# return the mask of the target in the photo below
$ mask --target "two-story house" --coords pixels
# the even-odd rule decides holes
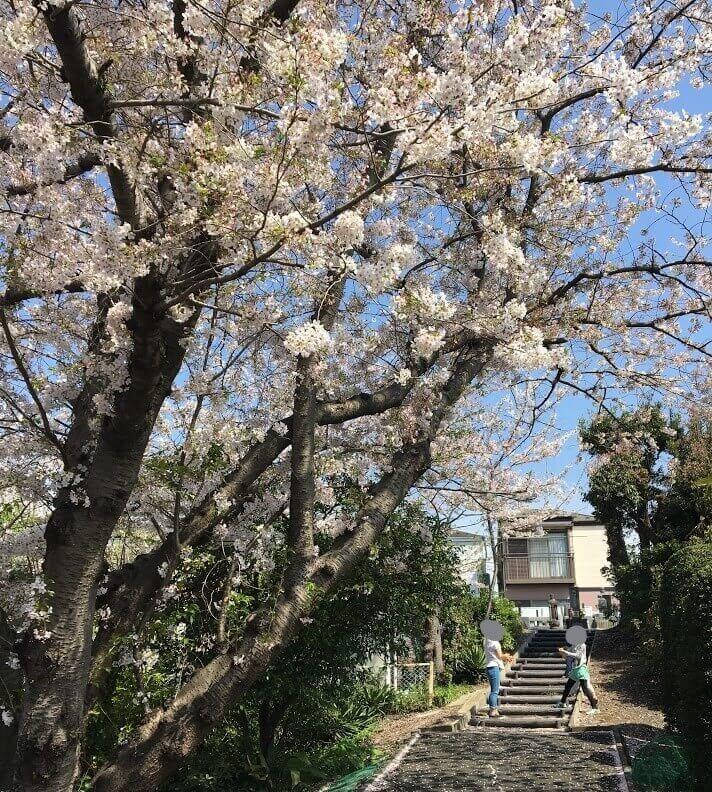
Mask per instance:
[[[600,612],[601,599],[605,599],[609,605],[615,600],[610,582],[601,571],[608,563],[608,546],[605,527],[589,515],[574,514],[553,517],[541,523],[545,533],[540,537],[504,539],[501,576],[504,583],[504,595],[516,602],[523,617],[544,618],[549,616],[548,598],[553,595],[559,603],[560,619],[565,619],[569,606],[576,610],[583,608],[588,617]]]

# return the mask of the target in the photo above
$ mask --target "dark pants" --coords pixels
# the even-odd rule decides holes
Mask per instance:
[[[598,701],[595,697],[593,690],[590,684],[589,680],[581,680],[580,684],[583,691],[590,703],[592,708],[597,709]],[[576,680],[571,679],[567,679],[561,700],[564,704],[576,683]]]

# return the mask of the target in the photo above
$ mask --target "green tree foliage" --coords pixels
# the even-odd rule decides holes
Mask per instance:
[[[664,674],[663,679],[665,713],[668,723],[683,735],[687,744],[697,791],[706,792],[712,788],[709,778],[709,759],[712,754],[712,671],[712,532],[703,537],[693,540],[673,553],[665,565],[660,584],[660,616],[662,633]]]
[[[445,648],[446,658],[456,680],[474,680],[484,671],[485,661],[482,636],[479,629],[479,623],[486,618],[489,596],[487,591],[482,590],[478,595],[468,592],[460,597],[452,616],[452,622],[449,626]],[[514,603],[503,597],[494,597],[489,618],[499,620],[505,628],[501,646],[505,652],[513,652],[521,640],[523,629],[520,615]]]
[[[697,790],[712,789],[706,777],[712,745],[712,720],[709,704],[712,699],[712,550],[712,488],[704,483],[712,471],[712,419],[702,409],[690,415],[685,423],[676,417],[666,419],[659,407],[650,407],[615,418],[598,419],[582,429],[582,438],[599,462],[590,478],[588,498],[600,519],[607,521],[609,537],[626,538],[637,535],[639,546],[626,548],[623,560],[612,551],[610,572],[622,602],[622,615],[640,628],[641,651],[638,656],[663,683],[664,703],[667,722],[678,732],[687,745]],[[661,770],[651,757],[651,772]]]
[[[654,541],[651,506],[666,488],[666,474],[661,464],[665,454],[675,454],[681,425],[677,417],[666,417],[658,405],[650,405],[631,412],[599,415],[589,423],[580,426],[581,442],[599,462],[589,477],[589,488],[586,498],[594,508],[597,518],[603,521],[608,529],[611,564],[627,563],[625,540],[634,532],[641,549],[647,549]]]
[[[709,470],[712,463],[712,424],[708,416],[701,412],[691,416],[684,424],[679,416],[666,416],[658,405],[649,405],[633,411],[599,416],[580,427],[581,441],[596,461],[589,475],[589,488],[585,498],[593,505],[596,516],[606,525],[609,547],[609,572],[621,600],[623,619],[647,621],[654,631],[655,615],[651,611],[656,600],[656,585],[662,565],[681,543],[701,534],[712,519],[712,491],[695,482]]]

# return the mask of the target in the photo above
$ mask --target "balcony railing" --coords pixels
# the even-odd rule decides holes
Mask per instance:
[[[512,582],[547,580],[573,580],[573,554],[543,554],[541,555],[512,555],[506,556],[504,566],[505,580]]]

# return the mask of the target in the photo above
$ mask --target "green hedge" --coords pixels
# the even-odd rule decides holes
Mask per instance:
[[[669,725],[683,737],[689,752],[696,790],[707,792],[712,789],[712,782],[709,777],[710,758],[712,754],[712,535],[708,534],[706,538],[693,541],[671,556],[664,568],[660,586],[660,617],[663,645],[663,689],[665,714]]]

